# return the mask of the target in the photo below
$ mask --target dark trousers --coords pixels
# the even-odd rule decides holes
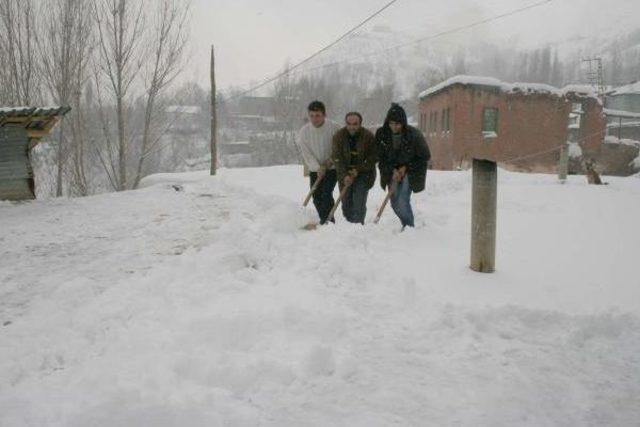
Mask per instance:
[[[333,196],[333,192],[337,182],[337,175],[335,170],[328,170],[326,173],[319,186],[313,194],[313,202],[320,219],[320,224],[325,224],[335,202]],[[312,188],[318,176],[317,172],[310,172],[310,188]],[[336,222],[333,219],[332,222]]]
[[[364,224],[366,215],[366,204],[369,190],[364,176],[357,176],[348,190],[342,202],[342,210],[344,216],[348,222]]]

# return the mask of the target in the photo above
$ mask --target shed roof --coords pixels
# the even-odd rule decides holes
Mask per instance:
[[[59,119],[68,113],[72,109],[68,107],[50,106],[48,107],[0,107],[0,127],[8,125],[16,125],[26,128],[29,139],[38,140],[48,135]]]

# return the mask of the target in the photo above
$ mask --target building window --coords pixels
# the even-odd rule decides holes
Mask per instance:
[[[485,137],[497,136],[498,113],[498,109],[494,108],[485,108],[483,112],[483,125],[482,130]]]
[[[450,108],[447,108],[443,110],[443,112],[442,127],[444,131],[450,131]]]

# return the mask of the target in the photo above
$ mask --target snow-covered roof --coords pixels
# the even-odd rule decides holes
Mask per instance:
[[[72,109],[68,107],[50,106],[48,107],[0,107],[0,123],[2,126],[9,125],[15,125],[27,129],[28,137],[32,140],[37,141],[48,135],[60,118],[68,113]]]
[[[590,85],[576,84],[571,84],[562,88],[561,91],[565,94],[573,93],[584,96],[593,97],[598,98],[598,93],[597,89]]]
[[[29,107],[0,107],[0,114],[4,114],[14,112],[19,112],[24,111],[29,109]]]
[[[69,107],[51,106],[39,107],[35,107],[19,106],[17,107],[0,107],[0,115],[6,117],[31,116],[50,116],[63,115],[67,113],[70,109]]]
[[[622,110],[618,110],[610,109],[604,108],[606,109],[603,109],[604,114],[610,116],[626,118],[640,118],[640,113],[624,111]]]
[[[639,81],[628,85],[617,88],[608,93],[609,95],[613,96],[620,95],[635,94],[639,94],[640,96],[640,81]]]
[[[562,90],[546,84],[534,83],[507,83],[495,78],[491,77],[460,75],[449,79],[420,93],[419,98],[421,99],[437,93],[446,88],[457,84],[461,85],[482,86],[495,88],[505,93],[541,93],[561,96],[565,93]]]

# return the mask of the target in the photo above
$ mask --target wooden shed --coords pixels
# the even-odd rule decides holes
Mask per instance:
[[[38,144],[42,138],[48,135],[59,120],[70,111],[70,107],[48,107],[44,108],[22,107],[0,107],[0,200],[26,200],[35,198],[35,191],[32,167],[30,161],[30,150]]]

